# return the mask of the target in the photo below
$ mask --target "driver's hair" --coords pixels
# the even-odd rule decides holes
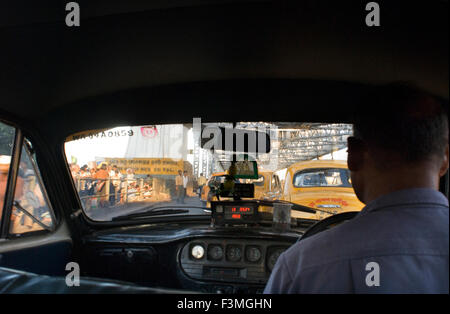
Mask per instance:
[[[434,96],[418,88],[406,83],[393,83],[373,88],[364,98],[358,108],[354,118],[353,132],[355,137],[360,139],[364,142],[374,151],[383,151],[389,153],[380,155],[389,158],[392,153],[400,157],[400,160],[407,162],[415,162],[429,159],[434,155],[442,156],[445,152],[445,148],[448,142],[448,117],[447,108]]]

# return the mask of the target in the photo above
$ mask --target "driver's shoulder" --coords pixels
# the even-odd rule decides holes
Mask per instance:
[[[284,257],[287,263],[291,261],[297,261],[297,265],[304,267],[320,264],[326,261],[341,260],[347,258],[351,258],[354,253],[364,246],[364,239],[360,238],[364,232],[366,222],[364,218],[358,216],[353,219],[345,222],[335,227],[316,234],[296,243],[292,246],[284,253]]]
[[[367,214],[359,214],[354,218],[339,225],[298,242],[287,250],[284,255],[287,265],[294,265],[298,270],[316,266],[343,262],[368,256],[396,254],[406,254],[413,255],[426,252],[431,253],[448,252],[448,210],[446,216],[435,210],[420,213],[415,209],[397,209],[371,212]]]

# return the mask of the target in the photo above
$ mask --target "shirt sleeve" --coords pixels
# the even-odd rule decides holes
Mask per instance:
[[[291,276],[287,265],[285,261],[284,254],[282,254],[279,258],[273,270],[264,290],[264,294],[279,294],[288,293],[290,287],[292,283],[292,276]]]

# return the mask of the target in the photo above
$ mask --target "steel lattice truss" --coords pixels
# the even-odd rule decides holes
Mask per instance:
[[[270,163],[270,159],[277,158],[277,169],[271,169],[274,170],[285,168],[296,162],[314,159],[338,150],[345,148],[347,145],[347,137],[352,135],[352,124],[335,124],[313,123],[278,123],[274,124],[262,123],[241,123],[237,126],[248,129],[257,129],[263,127],[270,128],[272,140],[271,143],[273,149],[271,154],[262,155],[258,158],[259,164],[263,166]]]
[[[311,160],[344,148],[347,146],[347,137],[352,135],[352,125],[348,124],[305,123],[277,123],[252,122],[248,123],[238,123],[235,128],[269,132],[271,139],[271,154],[260,154],[257,156],[258,164],[264,169],[276,171],[287,167],[297,162],[302,161]],[[202,165],[194,162],[194,168],[208,175],[217,171],[223,171],[223,167],[222,162],[226,160],[221,154],[213,156],[210,152],[202,160]],[[194,150],[198,150],[197,146]]]

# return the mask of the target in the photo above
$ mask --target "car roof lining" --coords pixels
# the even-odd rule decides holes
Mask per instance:
[[[96,1],[89,2],[79,1],[85,16],[79,29],[67,28],[54,12],[36,10],[33,19],[22,21],[10,19],[0,25],[4,46],[13,48],[0,50],[0,89],[2,110],[34,125],[49,137],[60,138],[77,131],[101,127],[105,124],[132,124],[186,122],[197,116],[217,121],[237,120],[286,121],[291,120],[318,122],[347,121],[364,86],[401,80],[409,81],[448,100],[448,3],[444,1],[429,1],[426,6],[402,0],[393,6],[381,0],[383,31],[366,27],[363,22],[364,8],[360,1],[332,3],[323,1],[276,2],[266,1],[186,1],[153,2],[153,7],[139,6],[138,1],[129,1],[127,5],[114,1]],[[272,110],[261,110],[263,106],[272,105]],[[241,116],[236,118],[236,107]]]
[[[106,128],[118,126],[181,123],[191,123],[194,117],[202,118],[202,122],[227,122],[250,121],[285,122],[350,122],[355,106],[358,106],[363,93],[369,89],[371,85],[343,82],[316,80],[249,79],[245,80],[235,80],[213,81],[177,84],[123,91],[91,98],[72,105],[70,110],[66,108],[52,112],[42,123],[46,128],[47,134],[64,138],[74,133],[91,129]]]

